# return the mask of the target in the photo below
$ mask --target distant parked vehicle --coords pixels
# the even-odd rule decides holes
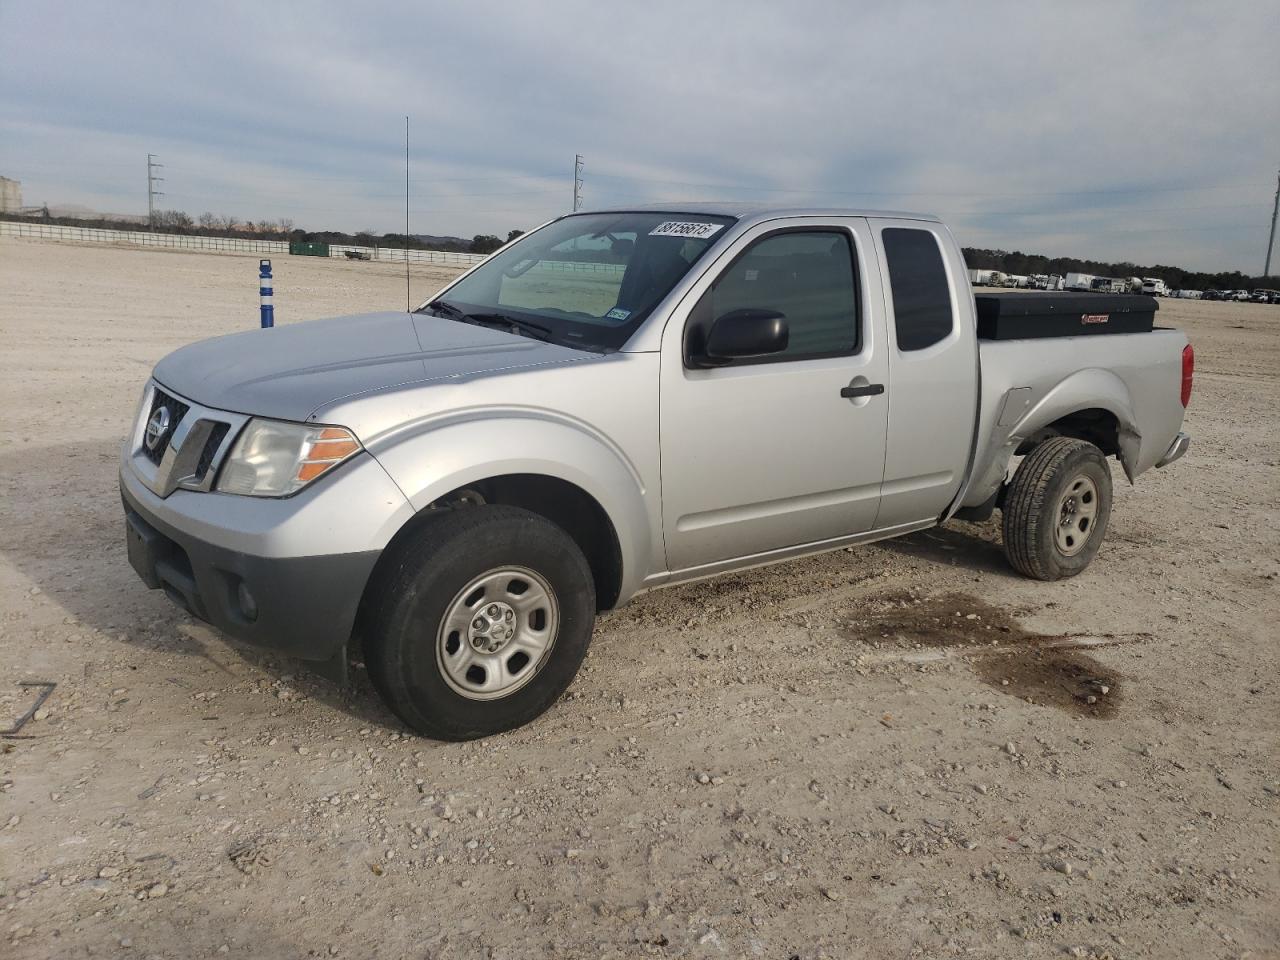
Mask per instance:
[[[971,286],[992,286],[991,279],[995,271],[988,269],[969,269],[968,274]]]
[[[1247,302],[1249,298],[1249,294],[1247,290],[1239,290],[1231,291],[1228,299],[1235,302]]]
[[[1180,299],[1203,299],[1203,291],[1189,289],[1180,289],[1172,292],[1170,296]]]
[[[1069,272],[1064,279],[1064,288],[1066,291],[1083,292],[1091,292],[1093,280],[1095,279],[1093,275],[1082,273],[1073,273]]]
[[[1249,301],[1257,303],[1269,303],[1271,298],[1272,291],[1264,289],[1256,289],[1250,294]]]
[[[1213,301],[1220,301],[1224,299],[1224,292],[1214,289],[1210,290],[1204,291],[1202,299]]]
[[[1121,294],[1130,292],[1128,281],[1121,279],[1102,277],[1094,277],[1092,283],[1091,291],[1096,292],[1112,294]]]
[[[1270,299],[1270,303],[1275,304],[1280,304],[1280,291],[1271,291]]]
[[[1142,293],[1148,295],[1162,297],[1168,295],[1168,289],[1165,283],[1162,279],[1154,278],[1142,278]]]

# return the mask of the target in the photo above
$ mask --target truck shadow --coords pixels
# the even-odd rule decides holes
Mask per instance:
[[[176,607],[161,592],[145,589],[127,560],[117,479],[120,440],[100,439],[94,441],[40,446],[25,444],[0,451],[0,521],[7,534],[0,544],[0,554],[32,584],[9,623],[18,630],[24,620],[49,620],[34,616],[36,605],[52,600],[71,618],[68,633],[79,623],[114,641],[152,652],[173,653],[201,660],[226,676],[242,678],[256,670],[271,677],[276,689],[295,689],[362,722],[394,730],[402,727],[376,696],[363,669],[351,670],[351,683],[344,688],[313,673],[306,663],[234,641]],[[980,524],[960,523],[874,544],[862,550],[882,549],[924,560],[1015,579],[998,544],[998,522]],[[721,596],[770,573],[747,573],[720,579],[713,588],[703,584],[686,588],[701,594],[710,589]],[[823,563],[821,558],[800,558],[790,564]],[[784,583],[774,600],[781,601],[787,588]],[[602,641],[610,632],[606,623],[600,632]]]
[[[1000,522],[996,519],[978,524],[952,520],[948,525],[929,529],[901,537],[880,541],[872,546],[899,554],[950,566],[960,567],[1013,580],[1021,579],[1009,566],[1000,542]]]
[[[403,727],[375,695],[362,669],[352,671],[352,684],[347,689],[311,673],[304,663],[234,641],[173,605],[160,591],[147,590],[130,566],[126,553],[123,516],[116,475],[119,462],[120,440],[98,440],[78,443],[11,446],[0,453],[0,524],[6,533],[0,551],[11,567],[31,582],[16,610],[9,611],[9,629],[18,631],[27,620],[48,624],[48,615],[38,615],[36,606],[51,600],[72,620],[64,629],[74,631],[76,624],[138,649],[201,659],[223,674],[242,679],[255,670],[268,674],[278,686],[301,688],[308,695],[363,722],[397,730]]]

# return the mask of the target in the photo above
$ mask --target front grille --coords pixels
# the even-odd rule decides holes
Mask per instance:
[[[197,482],[203,481],[213,463],[214,458],[229,429],[230,425],[223,422],[216,422],[211,431],[203,447],[194,475]]]
[[[151,408],[148,414],[147,424],[161,407],[167,408],[169,415],[169,427],[152,449],[145,443],[145,431],[142,452],[153,464],[159,466],[178,425],[189,410],[189,406],[156,387]]]

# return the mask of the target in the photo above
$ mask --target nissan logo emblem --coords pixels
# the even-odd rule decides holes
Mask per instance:
[[[156,408],[149,419],[145,431],[144,442],[147,449],[153,452],[170,429],[171,417],[168,407],[161,406]]]

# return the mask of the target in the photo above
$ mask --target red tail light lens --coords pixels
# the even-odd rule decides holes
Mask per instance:
[[[1182,357],[1181,402],[1184,408],[1188,406],[1193,387],[1194,361],[1194,349],[1189,343],[1183,350]]]

